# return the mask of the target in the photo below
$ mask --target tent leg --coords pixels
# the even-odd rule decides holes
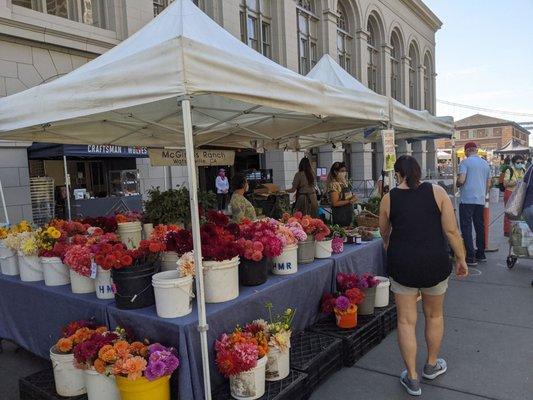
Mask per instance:
[[[211,400],[211,390],[207,333],[208,328],[206,316],[205,300],[200,231],[200,221],[198,207],[197,184],[197,174],[195,162],[193,134],[192,129],[191,106],[189,98],[181,101],[186,154],[189,186],[192,232],[194,251],[194,258],[196,269],[196,294],[199,324],[198,329],[200,333],[202,360],[204,387],[204,399]]]
[[[72,220],[71,212],[70,191],[70,178],[68,174],[67,165],[67,160],[65,154],[63,157],[64,170],[65,178],[66,194],[67,206],[68,216],[68,220]]]

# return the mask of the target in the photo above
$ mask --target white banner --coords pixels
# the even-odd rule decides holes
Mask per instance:
[[[394,170],[394,165],[396,161],[395,140],[395,133],[393,129],[389,130],[382,130],[381,132],[383,147],[383,153],[384,163],[383,170],[387,172]]]

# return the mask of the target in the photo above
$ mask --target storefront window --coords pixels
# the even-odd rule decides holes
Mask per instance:
[[[315,5],[313,1],[298,0],[297,17],[298,38],[299,54],[299,70],[300,74],[305,75],[309,72],[318,61],[317,41],[318,25],[319,20],[315,13]]]
[[[271,21],[270,0],[241,0],[240,13],[241,40],[255,50],[262,53],[266,57],[271,58]]]

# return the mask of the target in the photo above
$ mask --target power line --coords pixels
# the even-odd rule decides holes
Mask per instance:
[[[509,111],[500,110],[485,108],[469,105],[457,103],[439,99],[436,101],[442,104],[468,109],[478,111],[488,112],[497,114],[517,116],[528,117],[533,117],[533,113],[525,113]]]

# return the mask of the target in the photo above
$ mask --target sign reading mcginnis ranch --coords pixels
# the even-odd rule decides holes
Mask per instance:
[[[195,161],[197,166],[213,166],[234,165],[235,151],[227,150],[197,149],[195,152]],[[150,161],[152,166],[186,166],[186,155],[185,150],[175,149],[148,149]]]

